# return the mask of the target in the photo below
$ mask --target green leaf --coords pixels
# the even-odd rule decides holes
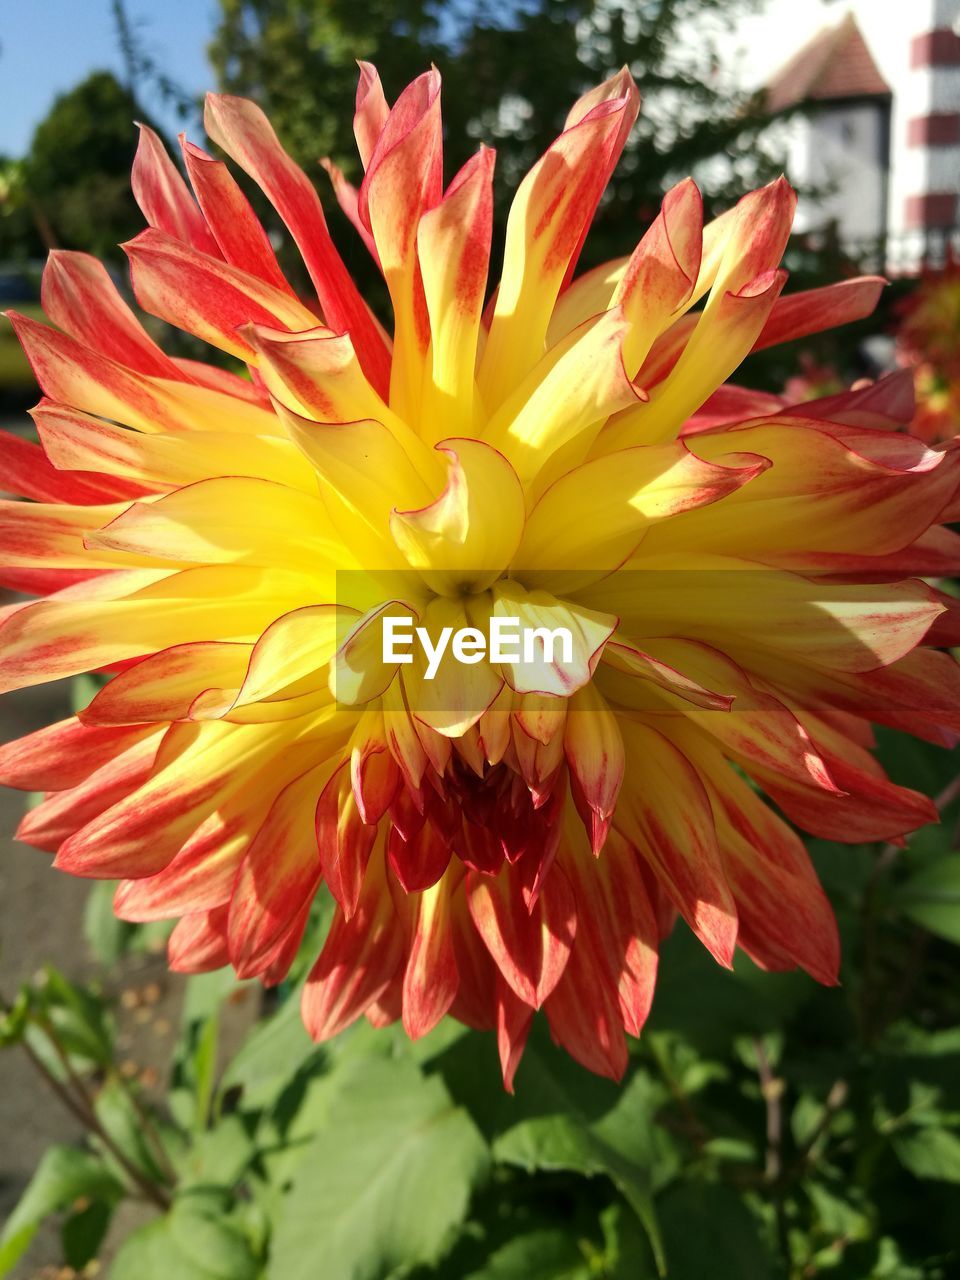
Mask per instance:
[[[91,954],[98,963],[105,966],[113,966],[126,952],[132,937],[138,926],[117,918],[113,910],[113,902],[116,886],[112,881],[94,881],[88,892],[84,910],[83,927],[84,937]]]
[[[410,1060],[361,1059],[343,1068],[337,1100],[299,1163],[275,1228],[269,1276],[281,1280],[373,1280],[398,1268],[434,1263],[447,1251],[466,1213],[472,1189],[487,1175],[488,1150],[467,1114],[452,1104],[441,1080],[424,1077]]]
[[[0,1049],[20,1043],[27,1028],[31,1004],[31,994],[29,988],[22,987],[15,998],[12,1004],[0,1018]]]
[[[956,773],[956,762],[952,753],[909,734],[882,726],[877,726],[876,733],[878,758],[891,777],[900,785],[910,787],[931,796],[935,795],[951,782]]]
[[[44,1153],[34,1175],[19,1202],[0,1233],[0,1276],[6,1276],[28,1247],[40,1223],[51,1213],[69,1208],[80,1197],[113,1205],[124,1195],[124,1186],[105,1166],[101,1160],[92,1155],[68,1146],[52,1146]]]
[[[657,997],[646,1031],[668,1030],[682,1034],[703,1053],[725,1053],[732,1037],[739,1034],[762,1034],[779,1028],[800,1004],[810,998],[813,985],[806,976],[796,973],[773,973],[761,971],[742,953],[737,954],[735,972],[722,969],[689,930],[676,930],[663,944],[657,983]]]
[[[543,1043],[538,1030],[527,1047],[514,1105],[507,1103],[504,1114],[519,1113],[517,1121],[496,1137],[493,1146],[495,1160],[533,1171],[568,1170],[590,1176],[600,1174],[609,1177],[631,1206],[647,1232],[659,1267],[664,1262],[652,1197],[655,1188],[664,1185],[676,1174],[680,1160],[673,1140],[656,1122],[656,1114],[666,1100],[666,1091],[643,1071],[636,1071],[620,1089],[592,1076]]]
[[[647,1230],[660,1270],[664,1270],[662,1248],[654,1207],[648,1166],[625,1157],[575,1114],[557,1114],[528,1119],[515,1126],[494,1143],[493,1153],[496,1161],[521,1167],[529,1172],[567,1170],[590,1177],[599,1174],[608,1176],[621,1192]]]
[[[814,1212],[817,1231],[831,1240],[841,1239],[845,1241],[867,1239],[872,1235],[874,1226],[862,1192],[859,1188],[832,1188],[812,1179],[803,1184]]]
[[[929,863],[900,886],[892,899],[911,920],[948,941],[960,944],[960,854],[951,854]]]
[[[182,1016],[185,1025],[205,1021],[218,1013],[224,1000],[234,992],[242,989],[243,984],[238,981],[232,969],[225,968],[191,976],[186,983]]]
[[[208,1186],[231,1188],[238,1182],[253,1158],[254,1145],[240,1116],[230,1115],[220,1120],[209,1130],[197,1135],[177,1162],[179,1187]]]
[[[178,1202],[169,1215],[146,1226],[127,1239],[118,1252],[110,1273],[111,1280],[246,1280],[256,1280],[260,1273],[259,1265],[244,1237],[228,1223],[184,1202]]]
[[[113,1054],[113,1038],[106,1005],[94,989],[77,987],[53,966],[46,966],[39,990],[44,1016],[55,1032],[57,1039],[70,1055],[81,1058],[105,1068],[111,1065]]]
[[[173,1246],[192,1265],[199,1266],[205,1274],[228,1280],[256,1280],[260,1268],[247,1242],[238,1230],[218,1216],[206,1211],[202,1200],[195,1202],[189,1196],[176,1202],[168,1219],[170,1226]]]
[[[114,1206],[104,1201],[94,1201],[71,1215],[64,1222],[61,1229],[61,1238],[66,1264],[80,1271],[97,1255],[110,1223]]]
[[[901,1163],[911,1173],[918,1178],[960,1183],[960,1137],[942,1128],[927,1127],[907,1132],[896,1132],[892,1138],[892,1145]]]
[[[688,1180],[671,1187],[657,1204],[664,1238],[669,1276],[681,1280],[691,1277],[748,1277],[752,1280],[773,1280],[781,1275],[761,1237],[758,1224],[740,1198],[727,1187]]]
[[[219,1036],[219,1014],[222,1003],[228,994],[239,988],[232,970],[226,969],[192,977],[187,981],[182,1016],[182,1032],[178,1042],[173,1065],[169,1102],[174,1118],[184,1128],[199,1131],[206,1127],[214,1094]]]
[[[235,1088],[241,1088],[243,1108],[255,1108],[267,1105],[277,1096],[283,1086],[312,1058],[321,1056],[325,1052],[313,1043],[303,1024],[300,1009],[299,991],[286,998],[276,1013],[256,1026],[227,1066],[220,1084],[220,1094]]]
[[[603,1280],[655,1280],[657,1273],[656,1264],[652,1255],[649,1239],[634,1213],[623,1201],[618,1199],[602,1212],[601,1221],[606,1245],[602,1275]]]
[[[94,1099],[94,1110],[105,1131],[125,1157],[146,1177],[153,1182],[164,1183],[166,1179],[143,1129],[142,1120],[128,1093],[116,1079],[107,1082]]]
[[[532,1231],[512,1240],[494,1252],[481,1269],[472,1271],[464,1280],[590,1280],[592,1272],[586,1264],[583,1254],[571,1234],[557,1228]]]

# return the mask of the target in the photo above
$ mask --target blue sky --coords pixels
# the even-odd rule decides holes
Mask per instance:
[[[69,89],[93,70],[104,68],[123,74],[108,0],[0,0],[0,153],[19,157],[27,150],[34,126],[43,118],[57,94]],[[198,93],[213,85],[204,49],[215,27],[218,7],[215,0],[127,0],[128,15],[137,23],[148,53],[188,91]],[[174,134],[183,126],[174,114],[148,98],[143,105],[158,122]]]

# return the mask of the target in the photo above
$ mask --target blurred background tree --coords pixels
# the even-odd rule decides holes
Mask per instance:
[[[109,71],[96,71],[67,93],[58,96],[46,118],[37,126],[27,156],[15,169],[8,165],[4,171],[13,182],[6,188],[4,204],[11,203],[14,216],[0,223],[0,257],[36,256],[53,246],[82,249],[116,261],[119,255],[118,243],[136,233],[143,224],[130,190],[130,169],[136,145],[135,119],[144,118],[132,93]]]
[[[356,58],[375,60],[390,100],[434,60],[453,91],[444,95],[445,171],[448,179],[483,140],[497,148],[495,245],[500,243],[512,188],[557,134],[572,101],[586,89],[626,63],[645,93],[640,120],[606,195],[583,262],[585,267],[630,250],[657,208],[665,187],[678,178],[695,172],[712,207],[726,207],[747,187],[774,177],[778,167],[756,142],[766,118],[759,97],[745,93],[720,72],[713,39],[745,12],[760,8],[760,0],[465,0],[442,4],[432,0],[327,0],[220,0],[222,16],[209,53],[222,90],[256,98],[271,118],[281,138],[308,172],[316,174],[318,159],[329,155],[352,181],[362,176],[351,129],[352,113],[344,108],[356,93]]]

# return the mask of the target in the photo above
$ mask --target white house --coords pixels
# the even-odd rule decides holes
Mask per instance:
[[[797,185],[817,187],[821,194],[800,200],[797,227],[812,233],[834,229],[843,244],[860,252],[876,245],[877,264],[890,272],[911,272],[924,262],[941,263],[950,248],[960,253],[960,0],[854,0],[845,7],[825,0],[774,1],[764,18],[738,33],[757,66],[762,49],[769,67],[774,49],[793,46],[796,51],[777,71],[764,77],[767,105],[785,118],[778,128],[787,173]],[[804,115],[789,115],[799,105]]]

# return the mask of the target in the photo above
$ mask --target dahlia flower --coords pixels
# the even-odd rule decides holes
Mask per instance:
[[[916,290],[900,303],[901,322],[897,334],[897,352],[899,363],[913,371],[918,406],[910,428],[915,435],[930,443],[948,440],[960,434],[960,263],[950,259],[942,270],[925,271]]]
[[[171,967],[191,973],[225,965],[275,984],[290,970],[321,883],[336,902],[333,923],[303,989],[303,1019],[318,1040],[363,1016],[422,1037],[446,1014],[495,1033],[509,1089],[535,1012],[542,1007],[555,1040],[589,1069],[617,1077],[652,1005],[659,940],[681,919],[724,967],[740,946],[759,966],[836,982],[839,944],[831,911],[795,827],[837,840],[895,839],[936,817],[930,801],[887,780],[870,753],[872,721],[945,742],[960,728],[957,668],[946,651],[948,604],[926,578],[956,569],[958,539],[936,523],[956,513],[957,457],[890,429],[903,415],[902,379],[791,409],[725,382],[750,351],[869,314],[882,282],[868,277],[785,297],[780,267],[796,197],[781,179],[705,225],[695,183],[680,182],[629,256],[576,274],[587,230],[638,111],[638,92],[625,70],[585,95],[513,197],[499,287],[488,289],[494,153],[485,146],[444,186],[439,74],[424,73],[389,107],[374,68],[362,64],[354,125],[365,175],[358,190],[328,164],[337,198],[382,271],[393,307],[389,332],[362,299],[330,238],[318,194],[251,101],[210,96],[205,129],[220,149],[261,188],[301,253],[316,296],[297,296],[227,164],[184,141],[186,181],[150,130],[142,130],[132,183],[148,227],[125,247],[139,307],[234,358],[234,369],[165,355],[91,257],[54,252],[42,280],[48,325],[11,315],[45,396],[33,412],[41,444],[3,439],[4,485],[28,499],[1,505],[4,582],[41,600],[7,605],[0,634],[0,688],[7,690],[95,670],[111,675],[83,711],[0,751],[2,782],[47,793],[18,831],[73,875],[117,879],[116,912],[130,921],[179,918],[168,943]],[[444,631],[488,633],[492,618],[567,632],[571,648],[513,663],[444,651],[430,679],[419,647],[390,662],[381,643],[385,618],[414,622],[436,648]]]

